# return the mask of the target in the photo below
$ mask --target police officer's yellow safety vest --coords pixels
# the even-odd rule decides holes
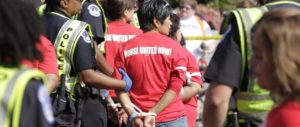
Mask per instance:
[[[20,125],[20,119],[22,107],[23,96],[26,88],[28,84],[31,79],[36,79],[41,80],[45,85],[46,81],[46,78],[44,74],[38,70],[25,68],[5,68],[1,66],[0,67],[0,127],[19,127]]]
[[[251,118],[255,118],[259,120],[263,120],[267,114],[267,112],[271,110],[273,105],[273,102],[270,97],[268,91],[260,88],[255,77],[251,74],[251,70],[249,62],[252,54],[251,43],[251,37],[250,32],[253,25],[261,18],[264,13],[268,11],[268,6],[278,5],[282,4],[286,4],[299,5],[299,3],[291,1],[280,1],[278,2],[274,2],[264,5],[266,6],[259,7],[240,9],[234,10],[231,15],[227,18],[231,18],[230,16],[233,16],[235,17],[239,34],[240,40],[241,51],[242,59],[241,76],[240,81],[240,88],[237,97],[237,108],[240,114],[244,115]],[[242,90],[241,87],[247,88]]]
[[[140,24],[138,18],[137,13],[134,13],[133,18],[131,22],[131,24],[135,26],[136,28],[140,28]]]
[[[56,51],[57,60],[58,64],[59,76],[65,76],[65,81],[62,81],[65,83],[66,89],[70,94],[71,92],[71,97],[74,97],[74,90],[75,84],[79,82],[78,75],[77,73],[75,76],[71,76],[71,68],[74,67],[74,63],[73,58],[74,53],[78,40],[84,31],[86,30],[90,31],[89,26],[87,23],[76,20],[68,19],[63,25],[59,31],[59,32],[55,41],[54,44]],[[89,36],[92,36],[90,32],[89,31]],[[55,12],[50,12],[53,13]],[[91,45],[93,44],[92,42]]]

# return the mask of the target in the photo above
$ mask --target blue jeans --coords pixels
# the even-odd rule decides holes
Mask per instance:
[[[187,118],[186,116],[183,116],[175,120],[166,122],[157,123],[156,126],[157,127],[188,127]]]

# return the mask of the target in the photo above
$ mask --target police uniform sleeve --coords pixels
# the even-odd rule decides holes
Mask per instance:
[[[49,94],[47,90],[43,85],[42,82],[35,80],[31,80],[27,86],[25,90],[23,98],[21,114],[20,117],[21,117],[20,122],[20,127],[52,127],[54,120],[51,106]]]
[[[214,81],[215,82],[223,83],[230,86],[237,88],[239,83],[240,76],[241,60],[242,62],[241,56],[239,40],[238,31],[236,24],[236,22],[232,22],[227,28],[226,32],[223,34],[223,38],[220,42],[209,64],[204,76],[205,80],[208,82]]]
[[[79,72],[86,69],[95,69],[97,65],[96,63],[95,56],[95,50],[92,46],[92,41],[87,32],[85,30],[79,38],[74,52],[73,58],[73,62],[74,66],[76,72]]]
[[[93,3],[85,2],[83,6],[82,12],[80,18],[79,16],[79,20],[86,22],[91,26],[92,32],[94,36],[95,41],[97,41],[97,43],[104,41],[104,29],[103,16],[101,11],[97,5]]]

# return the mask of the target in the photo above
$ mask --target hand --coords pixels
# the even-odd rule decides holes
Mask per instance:
[[[155,116],[145,116],[144,119],[144,127],[155,127]]]
[[[122,125],[122,123],[127,124],[128,116],[124,109],[122,108],[118,113],[118,117],[119,125]]]
[[[118,115],[118,108],[113,106],[107,106],[107,112],[108,118],[112,119],[116,119],[117,121]]]
[[[141,119],[142,118],[138,118],[138,117],[134,119],[131,124],[132,124],[132,127],[144,127],[143,122]]]
[[[126,92],[127,92],[131,89],[132,85],[132,81],[125,71],[121,68],[118,68],[118,69],[122,76],[122,80],[124,80],[126,84],[124,90]]]

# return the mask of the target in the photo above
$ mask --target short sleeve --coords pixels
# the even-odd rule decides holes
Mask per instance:
[[[227,28],[227,29],[223,36],[225,36],[221,40],[209,64],[205,74],[204,77],[207,82],[209,82],[213,81],[223,83],[230,86],[237,88],[238,88],[240,78],[241,74],[240,70],[241,68],[241,61],[242,61],[239,42],[238,31],[237,27],[235,22],[232,22]]]
[[[47,90],[43,85],[42,82],[35,80],[31,80],[27,86],[24,93],[23,98],[22,108],[21,115],[20,123],[20,127],[52,127],[52,125],[54,121],[49,94]]]
[[[104,33],[105,25],[103,21],[103,15],[101,10],[97,5],[93,3],[85,2],[83,6],[82,12],[79,18],[79,20],[86,22],[91,26],[92,32],[94,36],[94,39],[96,39],[97,43],[104,41]]]
[[[73,62],[75,69],[76,72],[79,72],[86,69],[94,69],[98,66],[97,65],[95,57],[95,50],[92,45],[94,45],[93,44],[90,37],[89,37],[87,32],[85,30],[79,38],[74,52],[73,58]]]

